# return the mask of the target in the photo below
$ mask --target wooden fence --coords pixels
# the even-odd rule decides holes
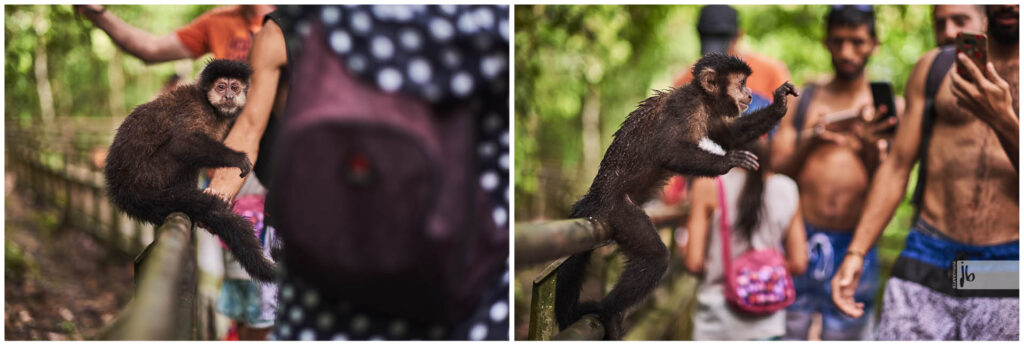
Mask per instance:
[[[111,249],[129,255],[136,255],[153,240],[154,226],[131,219],[112,205],[106,195],[103,174],[99,167],[93,164],[90,157],[93,148],[105,148],[113,133],[76,131],[42,128],[19,129],[8,124],[6,136],[7,170],[14,172],[17,186],[27,192],[37,201],[55,205],[62,211],[61,223],[87,232]]]
[[[604,338],[604,328],[596,316],[587,315],[562,331],[558,330],[554,315],[554,302],[558,268],[569,255],[610,244],[610,228],[606,223],[592,218],[518,224],[515,227],[515,257],[517,267],[550,262],[533,281],[529,320],[529,340],[595,340]],[[627,339],[661,339],[670,334],[670,330],[688,330],[691,323],[688,319],[679,320],[673,318],[687,315],[693,304],[693,290],[696,286],[697,278],[680,270],[679,262],[671,263],[666,275],[659,284],[665,293],[635,313],[633,328],[627,335]],[[688,216],[688,206],[655,208],[645,210],[657,228],[670,230],[668,247],[672,258],[678,259],[675,241],[671,231]],[[613,266],[607,266],[615,256],[614,251],[604,259],[605,268],[597,270],[605,276],[604,287],[614,283],[606,279],[618,277],[610,273],[618,269]],[[609,288],[603,288],[603,295]]]

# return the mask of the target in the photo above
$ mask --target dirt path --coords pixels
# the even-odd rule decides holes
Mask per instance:
[[[130,300],[132,289],[132,258],[117,254],[107,254],[103,246],[83,231],[57,227],[59,215],[55,209],[32,204],[21,193],[6,194],[5,245],[5,340],[81,340],[93,336]]]

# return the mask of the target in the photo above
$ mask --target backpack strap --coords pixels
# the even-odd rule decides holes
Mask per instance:
[[[937,91],[944,77],[951,67],[956,56],[955,46],[943,46],[933,61],[928,71],[925,88],[925,104],[922,121],[921,138],[918,153],[919,163],[917,180],[911,202],[915,207],[914,220],[918,219],[923,205],[923,197],[926,180],[927,155],[935,118],[934,102]]]
[[[722,254],[724,277],[725,281],[731,281],[731,279],[728,275],[731,268],[731,237],[730,228],[728,220],[728,212],[724,183],[721,175],[715,178],[718,189],[720,218],[720,242],[722,246]]]
[[[800,100],[793,120],[796,133],[796,143],[800,143],[803,128],[805,121],[807,110],[812,99],[817,86],[812,83],[808,83],[802,92]]]

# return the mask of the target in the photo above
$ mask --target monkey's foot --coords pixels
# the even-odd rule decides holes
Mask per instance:
[[[605,312],[603,311],[599,313],[599,318],[605,330],[605,340],[621,340],[624,336],[624,332],[622,327],[624,318],[624,312]]]
[[[563,316],[558,316],[558,328],[563,330],[580,320],[583,316],[588,314],[599,315],[602,311],[600,303],[593,301],[589,301],[585,302],[580,302],[568,310],[570,311]]]

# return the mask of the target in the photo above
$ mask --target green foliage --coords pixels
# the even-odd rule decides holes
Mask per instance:
[[[4,250],[5,274],[5,278],[19,283],[24,280],[26,275],[38,272],[38,267],[34,259],[21,247],[17,244],[9,240],[5,239]]]
[[[603,123],[610,120],[604,116],[606,109],[626,110],[619,102],[635,103],[644,97],[656,71],[661,69],[666,51],[660,48],[672,37],[649,34],[661,28],[661,24],[673,8],[661,6],[580,6],[539,5],[515,7],[515,68],[516,190],[517,202],[540,198],[536,194],[544,179],[553,181],[544,185],[550,187],[562,186],[580,181],[581,135],[580,115],[586,93],[600,93]],[[573,192],[564,190],[550,192],[563,195],[561,200],[571,200]],[[558,205],[563,212],[567,206]]]
[[[65,320],[57,324],[57,330],[61,332],[66,335],[71,335],[76,334],[78,330],[74,322]]]
[[[110,114],[112,109],[130,109],[152,98],[166,78],[175,72],[174,63],[164,63],[147,66],[143,62],[120,51],[107,35],[82,16],[77,15],[71,5],[5,5],[5,115],[7,119],[31,120],[39,118],[41,111],[36,75],[36,57],[43,51],[46,55],[47,76],[53,93],[54,109],[57,117],[96,117],[123,116]],[[113,5],[107,7],[109,11],[128,23],[159,37],[168,34],[214,6],[208,5],[164,6],[137,6]],[[117,100],[111,98],[111,69],[118,69],[119,76],[123,76],[123,105],[110,105]],[[192,65],[196,72],[201,60]]]
[[[611,135],[630,111],[654,89],[665,89],[699,57],[699,44],[695,23],[701,6],[592,6],[536,5],[515,7],[515,198],[517,220],[565,217],[573,201],[583,194],[593,176],[586,177],[585,167],[597,163],[583,163],[583,109],[588,93],[598,93],[601,150],[611,143]],[[824,18],[829,5],[738,5],[740,27],[745,34],[739,47],[777,58],[787,65],[797,86],[832,74],[831,59],[822,42],[825,32]],[[897,95],[903,93],[905,82],[916,60],[934,45],[930,6],[914,5],[876,5],[878,35],[881,43],[871,58],[867,71],[872,80],[890,80]]]

